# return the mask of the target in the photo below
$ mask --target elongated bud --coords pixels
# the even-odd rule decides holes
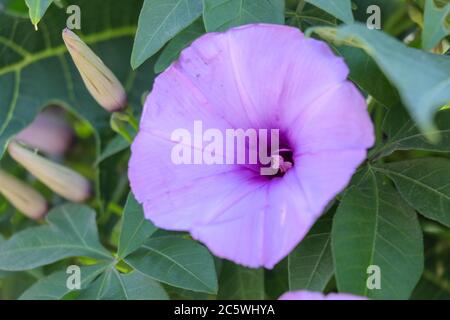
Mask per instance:
[[[35,190],[26,184],[2,170],[0,170],[0,193],[16,208],[31,219],[41,219],[47,211],[47,204],[45,198]]]
[[[32,123],[18,134],[15,138],[16,140],[21,141],[30,146],[41,151],[50,156],[61,156],[69,149],[74,137],[73,130],[65,120],[60,112],[58,112],[51,110],[47,110],[37,115],[37,116]]]
[[[8,147],[9,155],[15,160],[28,170],[32,174],[53,191],[63,197],[74,202],[82,202],[88,199],[90,195],[90,186],[88,180],[76,172],[68,168],[47,159],[29,150],[15,142],[11,142]]]
[[[78,69],[87,88],[95,100],[104,108],[110,112],[118,111],[122,109],[126,106],[127,102],[126,92],[120,82],[112,72],[94,52],[73,32],[66,28],[63,31],[62,36],[68,50],[75,64]]]

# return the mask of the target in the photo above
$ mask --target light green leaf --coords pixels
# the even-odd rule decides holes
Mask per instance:
[[[99,242],[95,217],[95,212],[87,206],[72,204],[67,204],[52,209],[46,218],[48,225],[30,228],[24,230],[15,234],[12,238],[0,245],[0,269],[3,270],[13,271],[26,270],[49,264],[68,257],[77,256],[86,256],[99,259],[112,259],[110,254]]]
[[[410,295],[420,278],[423,268],[423,246],[422,233],[416,214],[401,198],[392,186],[383,181],[383,177],[375,173],[369,166],[359,184],[352,186],[345,194],[339,206],[334,218],[332,230],[332,246],[337,286],[340,292],[346,292],[377,299],[408,299]],[[367,285],[369,278],[373,273],[367,274],[368,266],[379,266],[380,289],[369,289]]]
[[[264,272],[264,269],[251,269],[240,266],[228,261],[224,261],[222,267],[219,284],[218,299],[231,300],[265,300]]]
[[[413,207],[423,215],[450,227],[450,160],[442,158],[422,158],[420,159],[409,160],[381,165],[375,167],[376,170],[389,176],[394,182],[403,198]]]
[[[121,274],[115,268],[110,268],[104,273],[86,289],[82,291],[78,297],[81,300],[167,300],[168,298],[167,294],[160,284],[139,272],[134,271],[128,274]]]
[[[333,260],[331,250],[331,236],[332,216],[326,215],[317,221],[308,234],[294,250],[290,254],[288,258],[289,282],[289,287],[290,291],[303,290],[317,291],[322,292],[330,280],[334,273]]]
[[[203,22],[200,20],[198,20],[182,31],[173,38],[162,51],[157,60],[155,64],[155,73],[159,73],[165,70],[171,63],[177,59],[180,53],[183,49],[189,45],[196,39],[200,36],[205,33]]]
[[[284,24],[284,0],[262,0],[258,1],[250,0],[203,0],[203,18],[205,26],[207,32],[218,31],[223,31],[235,26],[238,26],[251,23],[263,23]]]
[[[40,280],[28,289],[20,296],[19,300],[59,300],[64,298],[68,293],[73,292],[67,286],[67,280],[70,275],[63,271],[56,272]],[[81,290],[86,289],[88,285],[111,265],[107,263],[100,264],[91,266],[80,267],[80,284]]]
[[[354,22],[354,17],[353,17],[351,0],[305,0],[308,2],[327,12],[336,17],[345,23],[350,24]]]
[[[133,267],[136,270],[158,281],[177,287],[195,291],[215,294],[217,291],[217,278],[213,258],[207,249],[194,241],[173,236],[164,236],[166,237],[152,238],[148,239],[141,248],[134,252],[125,259],[126,263]]]
[[[156,53],[168,41],[179,32],[188,26],[201,16],[202,8],[202,4],[201,0],[145,0],[139,17],[139,21],[132,54],[131,59],[131,64],[134,69],[138,67],[147,59]]]
[[[388,138],[387,142],[381,146],[378,150],[374,152],[374,158],[378,158],[387,156],[398,150],[421,150],[435,152],[450,152],[450,110],[443,110],[438,112],[436,116],[436,132],[431,132],[429,133],[440,137],[439,142],[435,143],[430,143],[426,136],[422,133],[419,130],[407,113],[401,106],[397,106],[388,110],[388,114],[383,125],[384,132],[387,134]]]
[[[76,115],[85,119],[94,129],[96,140],[99,148],[99,133],[109,129],[109,113],[102,109],[90,95],[71,59],[62,40],[61,33],[66,26],[67,14],[55,6],[51,6],[46,14],[46,19],[40,22],[38,33],[31,28],[27,19],[0,12],[0,146],[0,158],[9,140],[32,121],[41,109],[50,104],[56,104],[65,107]],[[125,61],[129,59],[137,23],[136,13],[142,1],[132,0],[115,2],[100,0],[81,0],[76,3],[82,8],[82,20],[83,26],[81,38],[95,51],[112,70],[122,82],[127,90],[129,103],[135,111],[141,108],[141,97],[143,92],[148,90],[153,78],[152,65],[148,64],[138,72],[134,72]],[[108,19],[99,19],[98,13],[108,9]]]
[[[377,63],[387,77],[397,89],[405,105],[421,130],[425,132],[429,139],[436,138],[432,133],[434,129],[433,118],[436,111],[450,101],[450,59],[444,56],[436,55],[408,47],[404,44],[382,32],[377,30],[369,30],[365,25],[355,24],[338,28],[320,27],[312,29],[322,37],[364,49]]]
[[[442,39],[450,34],[450,23],[448,19],[450,14],[450,3],[447,3],[444,7],[440,8],[435,4],[434,0],[425,1],[424,16],[424,25],[422,37],[422,47],[427,50],[434,48]]]
[[[29,15],[32,23],[35,27],[37,31],[37,25],[42,18],[49,7],[53,2],[53,0],[25,0],[26,3],[29,9]]]
[[[130,191],[124,210],[122,220],[122,224],[118,248],[118,257],[122,259],[132,252],[139,248],[145,241],[150,236],[158,229],[149,221],[145,219],[142,206],[138,203]]]

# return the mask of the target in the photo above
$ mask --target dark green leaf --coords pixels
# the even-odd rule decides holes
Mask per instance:
[[[69,276],[64,270],[59,272],[56,272],[38,281],[24,292],[20,297],[21,300],[59,300],[72,291],[67,286],[67,281]],[[81,290],[85,289],[91,282],[105,270],[108,268],[109,264],[105,263],[91,266],[80,267],[80,284]]]
[[[48,225],[30,228],[24,230],[16,234],[11,238],[0,246],[0,269],[5,270],[14,271],[25,270],[48,264],[72,256],[86,256],[101,259],[112,259],[110,254],[99,242],[95,217],[95,212],[91,209],[83,205],[67,204],[52,209],[46,218]]]
[[[383,128],[388,137],[388,141],[375,152],[377,158],[387,156],[398,150],[420,150],[436,152],[450,152],[450,110],[443,110],[438,112],[436,116],[436,132],[432,132],[429,134],[435,134],[441,138],[438,143],[430,143],[424,134],[419,131],[419,130],[407,113],[399,106],[389,109]]]
[[[168,299],[167,294],[160,284],[159,284],[150,278],[138,272],[134,271],[128,274],[121,274],[115,268],[110,268],[86,289],[79,294],[78,299],[83,300],[164,300]]]
[[[264,269],[251,269],[240,266],[228,261],[224,261],[220,277],[219,286],[218,299],[233,300],[265,300],[264,272]]]
[[[353,186],[345,193],[334,218],[332,230],[332,249],[334,258],[336,282],[340,292],[346,292],[377,299],[407,299],[420,278],[423,268],[423,247],[422,232],[415,212],[403,201],[392,186],[383,181],[382,176],[375,174],[372,168],[368,168],[359,184]],[[380,269],[381,289],[368,289],[367,282],[371,274],[367,273],[369,266],[378,266]]]
[[[217,293],[217,278],[213,259],[207,249],[194,241],[173,236],[166,236],[168,237],[152,238],[148,239],[142,247],[127,257],[125,261],[136,270],[156,280],[173,286],[200,292],[213,293]]]
[[[350,24],[354,22],[354,18],[353,17],[351,0],[305,0],[314,5],[336,17],[345,23]]]
[[[300,243],[289,255],[289,286],[291,291],[302,290],[318,291],[322,292],[330,280],[334,273],[333,260],[331,250],[331,236],[332,216],[326,215],[317,221],[306,237]]]
[[[374,61],[364,50],[357,48],[345,46],[341,46],[335,49],[342,56],[343,56],[350,70],[349,78],[370,95],[385,106],[392,106],[397,105],[400,99],[396,90],[382,72]]]
[[[126,149],[130,146],[129,142],[119,135],[116,135],[106,146],[98,158],[96,162],[97,165],[112,156]]]
[[[155,64],[155,73],[159,73],[165,70],[171,63],[177,59],[181,51],[197,38],[205,33],[203,22],[200,20],[198,20],[182,31],[173,38],[162,51],[158,59]]]
[[[147,59],[156,53],[168,41],[179,32],[188,26],[201,16],[202,8],[202,4],[201,0],[145,0],[139,18],[139,22],[131,58],[131,64],[133,68],[137,68]]]
[[[258,1],[250,0],[203,0],[203,16],[205,27],[207,32],[218,31],[223,31],[235,26],[238,26],[251,23],[262,23],[284,24],[284,0],[262,0]]]
[[[402,197],[413,207],[423,215],[450,227],[450,160],[442,158],[423,158],[419,159],[409,160],[381,165],[374,168],[378,171],[388,175],[395,183]]]
[[[150,235],[152,235],[157,229],[150,221],[145,219],[142,206],[138,203],[131,192],[130,192],[127,199],[123,214],[121,231],[120,234],[118,249],[118,257],[122,259],[140,247]]]

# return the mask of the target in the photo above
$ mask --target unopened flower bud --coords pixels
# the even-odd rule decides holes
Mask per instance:
[[[109,112],[119,111],[125,107],[127,103],[127,98],[126,93],[122,85],[117,78],[112,72],[94,52],[73,32],[66,28],[63,31],[62,36],[68,50],[76,66],[79,71],[88,90],[96,101]]]
[[[18,134],[15,138],[17,141],[21,141],[30,146],[41,151],[50,156],[59,156],[64,154],[70,146],[74,137],[73,130],[65,120],[62,114],[53,110],[47,110],[37,115],[37,116],[32,123]]]
[[[16,142],[11,142],[8,147],[8,150],[11,157],[19,163],[49,188],[61,196],[73,202],[82,202],[88,199],[90,195],[90,185],[87,179],[76,172],[66,167],[45,158],[23,147]]]
[[[20,180],[0,169],[0,193],[16,208],[31,219],[41,219],[47,211],[47,204],[45,198],[35,190]]]

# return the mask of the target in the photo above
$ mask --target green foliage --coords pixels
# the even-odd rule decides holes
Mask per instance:
[[[53,3],[53,0],[25,0],[26,3],[29,8],[29,14],[31,21],[36,28],[37,30],[37,25],[42,18],[45,13],[50,5]]]
[[[203,18],[207,32],[228,30],[231,27],[252,23],[266,23],[283,24],[284,20],[284,0],[266,0],[262,1],[240,0],[203,0]]]
[[[308,2],[320,8],[336,17],[345,23],[350,24],[354,22],[354,17],[353,17],[351,0],[305,0]]]
[[[416,214],[400,197],[390,185],[383,181],[383,177],[375,173],[372,168],[368,166],[359,182],[355,184],[345,193],[334,218],[332,232],[332,246],[335,268],[337,286],[340,291],[380,299],[407,299],[410,295],[421,275],[423,268],[423,254],[422,233]],[[371,291],[367,285],[369,266],[379,266],[381,274],[381,288]]]
[[[450,299],[450,96],[449,19],[450,5],[448,1],[358,0],[82,0],[65,1],[38,0],[0,0],[0,167],[27,183],[44,195],[51,209],[44,221],[30,221],[15,209],[0,195],[0,299],[49,300],[80,299],[275,299],[287,291],[304,290],[328,292],[347,292],[375,299]],[[130,141],[134,138],[144,99],[150,91],[157,73],[161,73],[177,60],[183,49],[207,32],[220,32],[249,23],[286,24],[327,42],[349,67],[349,78],[366,96],[378,140],[348,187],[339,195],[296,248],[272,270],[246,268],[213,256],[204,246],[184,233],[160,230],[145,218],[143,208],[130,191],[127,175]],[[67,121],[74,129],[76,138],[70,151],[56,160],[80,172],[93,182],[93,199],[82,205],[66,203],[29,175],[6,155],[6,147],[16,134],[29,125],[40,111],[51,105],[65,109]],[[98,106],[87,90],[61,38],[67,20],[66,7],[70,4],[80,5],[82,29],[75,31],[118,77],[127,91],[129,107],[126,112],[114,114],[114,123],[123,130],[118,133],[111,130],[111,115]],[[381,7],[382,30],[370,30],[365,26],[369,4]],[[80,289],[67,287],[68,266],[80,266]],[[381,289],[370,289],[367,284],[372,264],[381,268]]]
[[[189,25],[201,15],[202,9],[202,5],[201,0],[145,0],[139,18],[139,22],[132,54],[131,59],[131,64],[135,69],[139,66],[148,58],[154,54],[169,40],[179,32]]]
[[[303,241],[293,250],[289,256],[289,287],[291,291],[302,290],[319,291],[323,291],[334,274],[334,270],[331,246],[331,236],[332,216],[326,215],[317,221]]]

